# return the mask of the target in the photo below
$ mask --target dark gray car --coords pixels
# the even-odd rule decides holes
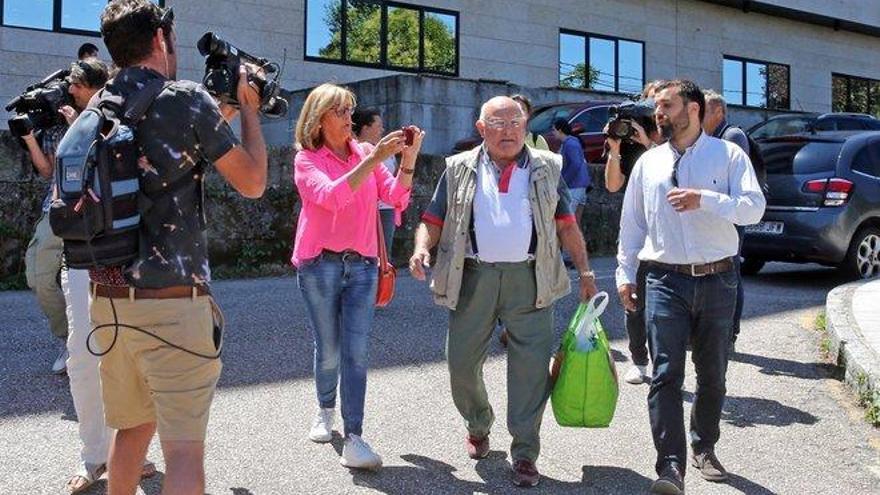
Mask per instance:
[[[743,250],[743,273],[756,274],[767,261],[814,262],[839,267],[855,278],[868,278],[880,274],[880,131],[863,132],[830,132],[806,133],[763,140],[760,144],[767,172],[769,190],[765,215],[760,223],[746,228]]]

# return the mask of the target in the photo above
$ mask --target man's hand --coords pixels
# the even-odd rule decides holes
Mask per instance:
[[[75,121],[79,114],[76,109],[68,105],[63,105],[65,106],[60,107],[58,111],[64,118],[68,125],[72,125],[74,121]]]
[[[667,193],[667,200],[674,209],[678,212],[682,212],[696,210],[700,208],[701,194],[699,190],[689,189],[674,188]]]
[[[598,293],[598,290],[595,283],[595,276],[584,276],[580,278],[580,290],[579,294],[581,302],[586,302],[590,300],[594,295]]]
[[[635,284],[625,284],[618,287],[618,293],[624,309],[631,312],[636,311],[636,288]]]
[[[422,281],[426,280],[426,273],[425,269],[430,266],[431,257],[429,251],[424,249],[417,249],[413,254],[409,261],[409,268],[412,275],[415,279]]]
[[[239,80],[237,90],[237,97],[242,109],[247,109],[256,112],[259,110],[261,99],[259,93],[254,85],[248,81],[248,73],[245,65],[241,65],[239,69]]]

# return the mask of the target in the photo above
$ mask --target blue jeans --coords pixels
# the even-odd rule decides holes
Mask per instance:
[[[315,340],[314,369],[318,403],[323,408],[335,408],[337,387],[340,382],[341,413],[346,437],[350,434],[361,435],[362,429],[368,362],[368,342],[374,311],[377,286],[378,270],[375,258],[347,258],[342,260],[329,258],[322,255],[301,265],[298,270],[297,278],[308,312]]]
[[[690,438],[693,451],[698,454],[713,449],[720,436],[719,423],[726,391],[726,373],[728,358],[728,345],[735,307],[738,276],[734,270],[717,274],[695,277],[649,265],[646,271],[646,328],[654,372],[648,396],[649,414],[653,438],[657,454],[656,467],[658,474],[668,462],[675,462],[685,472],[687,449],[683,416],[682,389],[685,372],[686,347],[690,339],[692,345],[692,358],[696,371],[696,383],[690,425]]]

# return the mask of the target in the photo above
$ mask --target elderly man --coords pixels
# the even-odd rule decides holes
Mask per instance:
[[[593,273],[589,268],[584,239],[574,220],[574,208],[561,175],[561,157],[550,152],[524,146],[527,117],[517,103],[509,97],[494,97],[484,104],[476,125],[484,143],[477,148],[448,158],[446,167],[416,233],[415,248],[409,265],[414,277],[424,281],[430,260],[429,249],[439,244],[431,285],[436,303],[451,309],[446,351],[454,403],[467,424],[467,454],[475,460],[489,455],[489,435],[494,416],[481,373],[496,320],[500,319],[508,331],[508,429],[513,438],[511,449],[514,485],[535,486],[540,479],[535,464],[540,449],[539,434],[542,415],[550,389],[548,367],[554,342],[553,303],[570,291],[570,282],[560,254],[559,244],[570,254],[580,276],[580,300],[586,300],[596,293]]]
[[[645,152],[634,166],[626,191],[621,220],[617,282],[623,304],[629,311],[636,307],[634,298],[637,267],[645,265],[645,315],[649,346],[654,369],[648,400],[650,421],[657,457],[655,468],[659,476],[652,486],[653,493],[683,494],[686,451],[682,398],[687,343],[691,340],[697,381],[690,421],[691,461],[705,479],[718,482],[728,478],[713,449],[720,437],[719,424],[725,393],[729,335],[733,321],[738,277],[734,270],[739,241],[735,226],[756,223],[764,213],[765,201],[746,154],[735,144],[705,135],[700,126],[705,112],[704,95],[693,82],[681,80],[662,83],[655,94],[655,121],[668,142]]]

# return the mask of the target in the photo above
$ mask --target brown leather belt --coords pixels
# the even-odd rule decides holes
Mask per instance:
[[[695,277],[727,272],[733,270],[734,266],[733,258],[729,257],[718,261],[704,264],[669,264],[656,261],[649,261],[648,264],[667,270],[685,274]]]
[[[110,286],[91,282],[90,288],[93,295],[99,297],[118,299],[160,299],[191,298],[197,296],[201,296],[210,295],[210,290],[207,285],[191,286],[174,286],[157,289],[135,288],[128,287]]]

